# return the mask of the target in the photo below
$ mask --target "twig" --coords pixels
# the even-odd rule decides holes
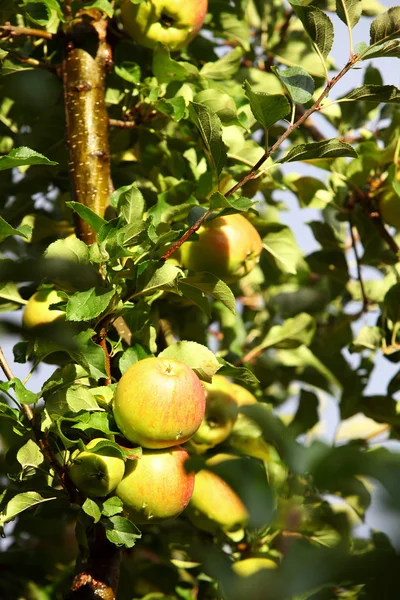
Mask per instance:
[[[255,178],[257,172],[266,161],[282,144],[290,135],[293,131],[306,122],[312,114],[320,109],[321,102],[329,93],[332,88],[354,65],[358,61],[358,56],[356,55],[351,58],[337,75],[329,81],[323,91],[314,103],[294,124],[289,126],[276,142],[264,154],[259,160],[242,179],[223,195],[227,198],[232,195],[246,183],[251,179]],[[206,218],[213,212],[209,208],[187,232],[162,256],[161,260],[165,260],[171,256],[192,234],[198,230]]]
[[[47,31],[38,29],[15,26],[11,25],[9,22],[0,26],[0,37],[3,37],[3,32],[8,34],[7,39],[19,36],[28,36],[33,37],[50,40],[53,39],[54,35]]]
[[[106,337],[107,333],[106,327],[102,327],[98,335],[99,344],[102,348],[105,356],[105,370],[108,376],[104,380],[104,385],[110,385],[112,382],[111,378],[110,357],[107,345]]]
[[[23,54],[14,50],[2,48],[4,50],[13,57],[17,60],[25,64],[27,64],[35,68],[39,68],[53,71],[57,70],[58,66],[54,64],[46,63],[33,58],[24,56]]]
[[[110,118],[108,122],[109,126],[112,127],[116,127],[120,128],[125,129],[133,128],[137,126],[137,123],[134,121],[127,121],[115,119]]]
[[[356,261],[357,269],[357,276],[360,286],[362,296],[363,306],[363,312],[368,311],[369,302],[365,290],[365,288],[362,276],[362,271],[361,264],[354,232],[354,228],[351,217],[349,219],[349,226],[351,238],[352,246],[354,253]]]

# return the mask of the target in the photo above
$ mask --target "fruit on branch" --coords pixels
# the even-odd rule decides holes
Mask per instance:
[[[381,215],[383,219],[387,224],[392,226],[399,230],[400,230],[400,196],[396,192],[392,186],[386,186],[382,191],[378,198],[379,204],[379,208]]]
[[[50,309],[50,305],[58,303],[64,299],[56,290],[43,289],[38,291],[31,296],[26,305],[23,312],[23,324],[25,327],[30,329],[39,326],[47,325],[55,321],[65,319],[65,312],[54,309]]]
[[[92,452],[76,450],[72,455],[72,462],[69,468],[69,477],[77,488],[85,494],[89,496],[106,496],[115,489],[123,477],[125,469],[125,463],[116,450],[108,446]],[[99,442],[105,442],[110,440],[103,438],[95,438],[85,446],[90,449],[94,448]]]
[[[257,263],[262,250],[262,241],[256,229],[243,215],[234,214],[207,221],[198,231],[198,240],[189,240],[181,246],[181,259],[184,267],[197,272],[206,271],[214,274],[227,283],[233,283],[249,273]]]
[[[129,0],[124,0],[121,5],[121,16],[124,27],[128,34],[139,44],[152,49],[159,43],[163,43],[171,50],[177,50],[187,45],[197,34],[205,19],[208,4],[208,0],[147,0],[138,4],[134,4]]]
[[[194,473],[185,471],[185,462],[190,456],[180,445],[163,450],[144,450],[140,459],[127,461],[125,476],[119,484],[116,490],[117,496],[122,500],[131,520],[138,524],[161,521],[177,517],[186,507],[190,500],[194,486]]]
[[[203,420],[199,428],[189,442],[189,448],[196,453],[201,453],[223,442],[230,435],[238,413],[238,407],[233,392],[234,391],[233,384],[226,377],[219,375],[214,375],[213,379],[211,384],[204,384],[206,392],[206,408]]]
[[[188,507],[188,515],[193,524],[201,529],[214,534],[220,531],[230,534],[242,531],[247,524],[249,515],[246,507],[237,494],[222,477],[207,468],[207,466],[215,466],[222,462],[238,460],[236,456],[227,454],[217,454],[206,461],[206,468],[202,469],[196,473],[194,491]]]
[[[277,568],[277,564],[273,560],[263,557],[253,557],[245,559],[235,562],[232,566],[232,570],[238,575],[242,577],[247,577],[252,575],[260,571],[267,569],[272,569]]]
[[[146,448],[159,449],[174,446],[187,441],[199,428],[203,418],[205,409],[205,393],[203,385],[192,369],[185,364],[177,360],[158,357],[144,359],[134,364],[124,373],[117,386],[113,404],[114,415],[118,426],[127,439]]]

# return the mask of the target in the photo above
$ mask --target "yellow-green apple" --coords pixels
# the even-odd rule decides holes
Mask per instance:
[[[205,409],[205,393],[203,385],[192,369],[182,362],[172,359],[150,357],[133,364],[124,374],[118,383],[113,403],[113,411],[118,427],[127,439],[146,448],[159,449],[174,446],[187,441],[199,428],[203,418]]]
[[[391,185],[384,188],[378,198],[379,204],[379,209],[382,217],[385,222],[399,230],[400,230],[400,196],[396,192]]]
[[[262,241],[256,229],[243,215],[235,214],[216,218],[205,223],[198,231],[198,239],[185,242],[181,247],[181,260],[184,267],[190,270],[200,272],[204,271],[212,273],[227,283],[233,283],[249,273],[257,263],[262,250]]]
[[[123,501],[126,511],[133,522],[141,524],[176,518],[186,507],[192,495],[194,484],[194,473],[185,471],[185,462],[190,455],[180,446],[175,447],[162,450],[144,450],[141,458],[127,462],[125,475],[116,490],[117,496]]]
[[[187,45],[196,35],[204,22],[208,4],[208,0],[146,0],[140,3],[133,3],[129,0],[124,0],[121,5],[121,18],[125,30],[136,42],[145,47],[153,48],[159,43],[163,43],[171,50],[177,50]]]
[[[277,564],[273,560],[263,557],[253,557],[237,561],[232,565],[232,570],[238,575],[242,577],[247,577],[252,575],[260,571],[267,569],[272,569],[277,568]]]
[[[112,492],[117,486],[123,477],[125,469],[125,462],[120,456],[112,447],[108,446],[100,449],[94,452],[76,450],[72,455],[72,462],[68,470],[69,476],[76,487],[85,494],[89,496],[105,496]],[[103,438],[95,438],[85,446],[89,449],[93,448],[100,442],[109,440]]]
[[[55,309],[50,309],[50,305],[58,303],[64,299],[62,297],[56,290],[44,289],[38,291],[31,296],[25,306],[23,313],[23,325],[30,329],[35,327],[49,324],[56,321],[65,319],[65,312]]]
[[[196,453],[201,453],[223,442],[230,435],[238,413],[238,408],[234,398],[232,384],[226,377],[219,375],[214,375],[211,384],[204,383],[206,394],[206,408],[203,420],[199,428],[190,440],[188,444],[189,449]]]
[[[228,534],[242,531],[247,524],[249,518],[249,514],[246,507],[237,494],[221,476],[206,468],[217,465],[221,462],[236,460],[236,456],[225,454],[217,454],[206,461],[206,467],[196,473],[194,489],[192,497],[188,507],[188,515],[193,524],[206,531],[214,534],[222,531]]]

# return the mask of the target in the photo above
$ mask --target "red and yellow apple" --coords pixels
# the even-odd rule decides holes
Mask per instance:
[[[55,290],[48,289],[44,289],[38,291],[31,296],[25,306],[23,313],[23,325],[27,328],[31,329],[40,326],[46,325],[56,321],[65,319],[65,312],[55,309],[50,309],[50,305],[58,303],[63,300],[62,296]]]
[[[203,385],[192,369],[182,362],[172,359],[150,357],[135,363],[124,373],[117,386],[113,404],[113,411],[118,427],[128,440],[149,449],[159,449],[174,446],[188,441],[201,425],[205,409],[205,393]]]
[[[188,453],[179,446],[162,450],[144,450],[142,456],[138,460],[127,461],[125,475],[116,490],[116,494],[122,501],[130,519],[137,524],[152,523],[175,518],[185,509],[191,498],[194,486],[194,473],[185,471],[185,462],[189,457]]]
[[[251,271],[258,261],[263,247],[261,238],[254,226],[242,215],[237,214],[219,217],[205,223],[198,231],[198,239],[185,242],[181,247],[181,257],[182,265],[187,269],[199,272],[208,272],[212,273],[227,283],[234,283]]]
[[[248,524],[249,514],[246,507],[237,494],[222,477],[207,468],[207,466],[215,466],[221,462],[237,460],[237,456],[226,454],[217,454],[206,461],[206,468],[202,469],[196,473],[194,489],[192,497],[188,507],[188,516],[195,526],[214,534],[220,531],[231,534],[242,530]]]
[[[76,450],[72,455],[72,461],[68,471],[69,477],[76,487],[86,495],[98,497],[106,496],[114,490],[122,479],[125,469],[125,461],[114,451],[112,447],[108,446],[100,449],[94,452]],[[102,438],[97,438],[90,441],[86,447],[90,449],[93,448],[100,442],[109,440]]]
[[[163,43],[171,50],[177,50],[185,46],[193,39],[200,29],[204,21],[208,5],[208,0],[146,0],[140,3],[133,3],[129,0],[124,0],[121,5],[121,18],[125,31],[139,44],[148,48],[153,48],[159,43]]]

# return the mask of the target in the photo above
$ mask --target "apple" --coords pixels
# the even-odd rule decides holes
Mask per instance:
[[[252,575],[260,571],[267,569],[272,569],[277,568],[277,564],[273,560],[263,557],[253,557],[237,561],[232,565],[232,570],[238,575],[242,577],[247,577]]]
[[[189,458],[188,454],[180,445],[163,450],[144,450],[140,459],[127,461],[125,475],[116,490],[116,494],[123,502],[130,519],[137,524],[152,523],[175,518],[185,509],[191,498],[194,486],[194,473],[186,471],[184,462]]]
[[[263,247],[261,238],[254,226],[241,214],[235,214],[216,218],[205,223],[198,231],[198,240],[188,241],[181,246],[181,258],[183,266],[187,269],[199,272],[205,271],[212,273],[227,283],[234,283],[251,271],[257,263]]]
[[[233,395],[233,384],[226,377],[219,375],[214,375],[213,379],[211,384],[204,383],[206,394],[206,406],[204,418],[199,428],[189,442],[189,448],[196,453],[201,453],[223,442],[230,435],[238,413],[238,408]]]
[[[399,230],[400,230],[400,197],[393,188],[392,186],[386,186],[382,191],[379,197],[379,207],[380,213],[383,219],[387,224],[392,226]]]
[[[27,328],[31,329],[40,326],[46,325],[54,322],[55,321],[65,319],[65,312],[55,309],[53,310],[49,309],[50,305],[55,304],[63,300],[63,298],[56,290],[44,289],[38,291],[31,296],[25,306],[23,313],[23,325]]]
[[[171,50],[177,50],[185,46],[195,37],[203,23],[206,15],[208,4],[208,0],[146,0],[138,4],[134,4],[129,0],[124,0],[121,5],[121,18],[125,31],[139,44],[148,48],[154,48],[159,43],[163,43]]]
[[[196,473],[193,494],[187,512],[189,519],[199,528],[214,534],[222,531],[228,534],[242,531],[248,522],[249,514],[244,504],[237,494],[223,478],[207,468],[207,466],[214,466],[219,463],[231,460],[237,460],[236,456],[225,454],[217,454],[206,461],[206,468],[202,469]]]
[[[113,403],[114,416],[120,430],[128,440],[149,449],[159,449],[174,446],[188,441],[200,426],[205,412],[205,393],[203,385],[192,369],[182,362],[172,359],[151,357],[142,360],[129,367],[118,383]]]
[[[76,450],[72,455],[72,462],[68,469],[69,476],[76,487],[85,494],[89,496],[106,496],[115,489],[123,477],[125,469],[125,464],[124,460],[114,453],[112,447],[104,447],[93,453],[85,451]],[[102,441],[110,441],[104,438],[96,438],[87,443],[87,448],[94,448],[96,444]]]

